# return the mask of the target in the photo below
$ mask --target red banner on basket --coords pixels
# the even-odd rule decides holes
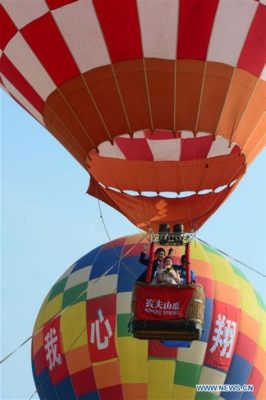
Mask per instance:
[[[189,301],[191,300],[194,289],[192,288],[178,287],[175,285],[164,287],[149,285],[151,286],[139,286],[137,287],[134,313],[137,320],[174,320],[186,318],[186,311]]]

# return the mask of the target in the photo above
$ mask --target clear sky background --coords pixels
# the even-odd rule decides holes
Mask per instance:
[[[3,92],[1,92],[1,125],[2,147],[1,174],[1,262],[1,359],[31,335],[34,323],[43,300],[46,295],[55,282],[73,262],[97,246],[108,241],[100,216],[97,200],[88,196],[86,192],[89,181],[89,175],[45,129]],[[241,182],[231,196],[198,232],[198,237],[265,274],[266,266],[265,243],[266,239],[266,156],[265,150],[251,166]],[[31,372],[30,341],[1,365],[2,382],[1,399],[27,400],[35,390]],[[102,212],[111,239],[138,232],[138,229],[111,208],[102,204]],[[265,300],[265,279],[243,266],[242,270]]]

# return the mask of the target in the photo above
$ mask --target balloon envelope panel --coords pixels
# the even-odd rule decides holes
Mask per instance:
[[[169,1],[121,0],[112,1],[94,0],[39,0],[34,2],[17,0],[3,0],[0,5],[1,21],[4,27],[0,42],[1,54],[0,85],[36,119],[50,131],[55,137],[88,171],[92,178],[89,193],[117,209],[136,225],[145,230],[156,229],[159,223],[172,223],[177,220],[185,226],[187,231],[197,230],[223,202],[233,189],[232,182],[241,180],[246,168],[265,145],[265,44],[266,6],[263,1],[245,0],[215,0],[208,2],[197,0],[173,0]],[[162,192],[173,192],[175,199],[164,198]],[[143,192],[155,191],[155,198],[146,198]],[[192,196],[179,199],[179,193],[193,192]],[[132,198],[124,191],[136,191],[140,196]]]
[[[204,331],[200,340],[193,342],[190,348],[167,347],[156,340],[139,340],[132,337],[128,330],[131,307],[131,290],[136,279],[144,270],[138,259],[146,238],[141,234],[112,241],[93,250],[72,265],[50,290],[42,306],[35,324],[32,345],[32,361],[34,378],[40,399],[107,399],[213,399],[217,398],[232,399],[265,399],[265,384],[263,368],[265,364],[265,308],[262,302],[243,274],[230,262],[215,250],[196,240],[191,244],[191,265],[197,276],[197,280],[204,286],[206,301]],[[196,392],[196,384],[254,384],[254,391],[250,393],[229,392],[220,390],[210,393]],[[177,247],[175,256],[178,263],[182,251]]]

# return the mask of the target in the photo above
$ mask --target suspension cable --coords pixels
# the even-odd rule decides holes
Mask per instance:
[[[128,267],[122,260],[140,243],[141,243],[143,239],[145,239],[147,235],[146,235],[139,240],[127,251],[122,255],[123,251],[121,253],[118,260],[104,273],[97,279],[97,282],[106,274],[118,263],[118,264],[122,264],[127,270],[130,274],[131,273],[135,278],[136,276]],[[66,352],[70,351],[73,346],[75,343],[84,332],[87,328],[87,326],[84,327],[86,328],[82,328],[82,329],[73,340],[72,342],[66,351]],[[49,377],[49,375],[47,375],[40,384],[39,387],[43,386]],[[37,388],[30,396],[28,400],[31,400],[37,392]],[[87,289],[86,289],[76,297],[76,299],[82,295],[83,293],[87,291]],[[116,287],[112,292],[112,294],[116,293],[117,289]],[[123,248],[124,250],[126,243],[125,241]],[[92,282],[96,284],[96,281]],[[61,312],[57,315],[59,315],[63,312]],[[43,328],[42,326],[39,331]],[[135,264],[136,265],[137,261]]]
[[[136,242],[130,249],[121,256],[120,255],[119,257],[117,252],[115,252],[118,258],[115,263],[110,266],[106,271],[102,273],[99,277],[92,281],[93,285],[99,282],[100,279],[106,275],[116,266],[117,262],[121,262],[134,248],[146,238],[146,234],[143,238],[142,236],[141,239]],[[4,362],[9,358],[15,353],[37,334],[41,331],[43,327],[42,327],[36,332],[30,336],[12,351],[6,355],[3,359],[0,360],[0,365]],[[51,322],[52,321],[59,316],[75,303],[79,298],[80,297],[86,293],[88,289],[86,288],[75,297],[72,302],[59,312],[54,315],[50,321]],[[121,264],[125,265],[124,263]]]
[[[111,238],[108,232],[105,222],[103,217],[102,210],[101,206],[100,201],[101,200],[97,199],[98,206],[100,217],[101,220],[106,234],[110,243],[111,239]]]
[[[266,275],[256,269],[252,267],[251,267],[243,262],[229,255],[225,252],[211,245],[202,239],[198,238],[197,238],[200,242],[204,243],[209,246],[216,250],[227,257],[228,257],[234,261],[235,261],[240,264],[252,271],[255,272],[265,278],[266,276]]]

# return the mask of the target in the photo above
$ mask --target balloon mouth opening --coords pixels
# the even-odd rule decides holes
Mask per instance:
[[[118,135],[111,141],[105,141],[100,144],[97,149],[92,149],[89,153],[89,158],[94,156],[112,158],[121,160],[136,161],[185,161],[201,159],[208,159],[219,156],[222,156],[234,153],[241,153],[240,147],[234,143],[230,143],[228,139],[220,135],[215,135],[212,133],[200,131],[194,132],[185,130],[175,131],[159,129],[152,130],[146,129],[134,132],[131,136],[127,133]]]
[[[222,192],[226,190],[230,190],[234,186],[235,186],[239,179],[234,179],[234,180],[224,185],[218,186],[214,189],[202,189],[198,191],[188,191],[174,192],[168,191],[170,192],[166,192],[145,191],[139,192],[135,190],[124,189],[120,189],[112,186],[108,186],[101,182],[97,182],[101,187],[107,190],[121,194],[125,194],[132,197],[145,197],[147,198],[158,197],[170,199],[179,199],[186,198],[198,195],[199,196],[203,196],[211,194],[217,194]]]
[[[183,199],[195,196],[213,196],[229,192],[242,175],[245,168],[245,158],[238,145],[219,135],[215,135],[205,132],[180,131],[176,132],[158,129],[153,131],[147,129],[135,132],[132,136],[128,134],[116,136],[112,143],[108,141],[102,142],[97,149],[91,150],[86,160],[88,170],[93,179],[100,187],[113,193],[135,197],[175,199]]]

